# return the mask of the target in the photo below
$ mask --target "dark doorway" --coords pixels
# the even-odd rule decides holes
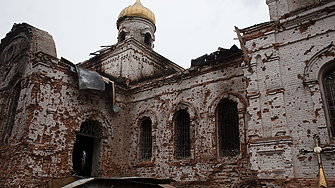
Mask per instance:
[[[79,135],[76,136],[76,141],[74,145],[73,156],[73,168],[74,172],[76,175],[85,176],[91,176],[92,168],[93,154],[94,148],[95,138],[87,136]]]
[[[74,146],[72,158],[73,164],[73,170],[75,174],[82,176],[98,176],[100,169],[99,163],[101,155],[101,149],[102,133],[102,129],[100,123],[96,121],[91,120],[87,120],[82,124],[80,128],[80,132],[76,132],[76,140]]]

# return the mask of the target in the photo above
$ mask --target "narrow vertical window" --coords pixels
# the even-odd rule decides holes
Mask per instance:
[[[190,118],[189,113],[185,110],[180,110],[177,114],[175,118],[175,130],[176,138],[175,142],[176,146],[176,157],[179,158],[186,158],[190,157]]]
[[[121,32],[119,40],[120,40],[120,42],[124,41],[125,39],[125,32],[123,32],[125,31]]]
[[[144,39],[145,44],[148,44],[146,45],[151,46],[151,35],[148,33],[146,33],[145,36],[145,41]]]
[[[325,75],[323,81],[324,88],[324,92],[327,106],[329,122],[330,124],[330,128],[333,138],[335,134],[335,70],[333,70],[326,74]]]
[[[219,148],[220,156],[234,156],[240,153],[240,149],[239,128],[239,121],[237,105],[235,102],[226,99],[222,101],[221,101],[218,107],[217,113],[218,125]]]
[[[142,120],[140,130],[140,147],[141,157],[143,161],[146,161],[151,160],[152,154],[152,123],[150,119],[148,118],[146,118]]]

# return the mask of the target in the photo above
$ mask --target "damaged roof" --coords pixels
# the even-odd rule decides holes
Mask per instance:
[[[218,64],[219,63],[223,63],[225,59],[226,60],[236,56],[241,56],[242,54],[242,50],[240,49],[235,45],[233,45],[230,49],[226,49],[222,48],[219,47],[218,51],[216,51],[208,55],[209,54],[206,54],[196,59],[192,59],[191,62],[191,67],[200,67],[212,64],[214,63]]]

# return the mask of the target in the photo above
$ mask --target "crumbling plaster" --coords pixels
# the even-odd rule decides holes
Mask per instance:
[[[110,84],[106,84],[106,91],[80,90],[75,65],[64,59],[57,59],[56,49],[50,34],[26,24],[16,25],[0,44],[1,81],[0,96],[1,127],[0,168],[4,170],[0,175],[0,185],[4,187],[43,187],[50,179],[70,176],[73,170],[72,161],[72,154],[77,132],[80,131],[80,125],[87,120],[96,120],[102,128],[103,135],[94,156],[92,176],[108,178],[134,176],[140,177],[171,178],[177,181],[174,185],[181,187],[230,187],[241,183],[250,185],[254,182],[267,186],[272,183],[279,187],[299,186],[316,187],[318,169],[316,155],[311,154],[301,155],[299,149],[312,149],[314,145],[313,134],[320,134],[322,145],[334,145],[334,140],[329,131],[323,100],[321,75],[326,66],[334,62],[334,19],[335,1],[324,1],[311,7],[312,0],[304,2],[305,10],[295,10],[295,6],[288,6],[289,14],[281,13],[273,21],[242,29],[244,43],[251,61],[247,62],[238,54],[223,61],[193,67],[185,70],[153,51],[139,40],[130,38],[96,52],[95,56],[78,65],[94,71],[116,82],[116,102],[122,109],[117,113],[113,111],[113,92]],[[237,103],[239,120],[240,154],[233,157],[223,157],[219,155],[216,114],[217,107],[221,100],[227,98]],[[179,109],[186,109],[190,116],[191,158],[176,159],[175,148],[174,116]],[[141,120],[148,116],[152,122],[153,148],[151,161],[142,161],[139,154]],[[324,170],[330,184],[334,185],[334,152],[326,152],[322,154]],[[269,1],[270,13],[285,4],[290,5],[293,1]],[[16,109],[12,107],[17,87],[20,91]],[[15,111],[15,121],[11,127],[9,123],[12,111]]]
[[[24,185],[28,187],[35,185],[42,185],[52,178],[71,176],[72,170],[72,153],[76,135],[82,123],[89,119],[97,121],[101,124],[104,133],[101,143],[101,151],[92,174],[101,177],[140,176],[162,178],[172,178],[178,181],[194,182],[203,181],[222,183],[238,183],[244,179],[252,178],[251,172],[247,170],[248,164],[246,157],[245,122],[245,109],[247,105],[244,95],[245,81],[242,70],[238,68],[241,63],[241,56],[236,57],[227,62],[212,66],[195,68],[159,78],[148,80],[135,85],[117,85],[116,103],[122,107],[118,114],[112,111],[112,93],[111,86],[107,85],[105,91],[79,90],[78,83],[78,77],[74,70],[74,65],[64,59],[60,60],[43,52],[32,53],[25,63],[26,67],[22,81],[17,117],[21,117],[20,113],[25,114],[25,119],[20,123],[16,121],[10,141],[1,151],[4,158],[3,166],[7,174],[2,174],[2,182],[4,186]],[[241,154],[230,160],[218,156],[216,147],[217,142],[215,114],[218,103],[222,98],[228,98],[238,103],[240,122]],[[186,109],[190,113],[191,123],[191,158],[183,160],[175,160],[174,145],[174,131],[173,118],[178,109]],[[151,161],[143,162],[138,158],[139,132],[138,125],[141,117],[150,117],[153,123],[153,156]],[[159,58],[164,59],[154,53],[152,59]],[[133,49],[140,55],[139,49]],[[114,57],[106,55],[106,59]],[[17,152],[24,148],[23,153]],[[153,73],[161,75],[160,71]]]
[[[316,156],[312,155],[305,156],[298,153],[301,148],[314,148],[312,135],[317,134],[322,135],[321,143],[326,144],[334,143],[332,137],[328,130],[322,101],[322,94],[320,88],[321,81],[319,80],[320,70],[322,65],[334,60],[332,53],[328,53],[327,55],[315,57],[319,63],[315,64],[314,68],[308,68],[308,62],[313,61],[313,56],[328,47],[335,40],[334,35],[334,12],[329,10],[334,10],[334,1],[308,11],[280,20],[280,22],[273,22],[265,26],[261,25],[244,29],[244,37],[251,61],[252,70],[244,69],[245,75],[250,79],[247,88],[250,104],[248,111],[251,115],[248,132],[257,139],[264,140],[269,137],[276,139],[280,135],[284,135],[290,137],[290,139],[279,139],[280,141],[287,140],[285,145],[282,147],[283,151],[280,157],[288,165],[285,169],[286,172],[292,171],[285,177],[290,178],[311,178],[317,176],[318,170]],[[334,171],[333,154],[325,154],[323,163],[325,170],[326,176],[330,178],[334,177]],[[251,157],[253,168],[258,170],[267,169],[267,167],[263,168],[260,162],[254,161],[261,158],[255,155],[255,160]],[[254,142],[249,149],[253,153],[262,153],[261,148],[269,143],[266,141],[262,141],[264,146],[255,147]],[[267,155],[274,157],[274,154]],[[313,79],[309,78],[313,75]],[[275,124],[271,123],[275,120]],[[275,174],[276,172],[269,172]]]

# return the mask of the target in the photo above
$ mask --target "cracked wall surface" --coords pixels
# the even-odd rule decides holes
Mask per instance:
[[[278,22],[270,22],[243,29],[245,45],[251,58],[252,71],[245,67],[244,72],[249,81],[246,90],[250,104],[248,111],[250,115],[248,134],[250,138],[250,148],[252,169],[257,170],[259,178],[310,178],[319,176],[316,155],[308,154],[299,154],[299,149],[314,148],[313,134],[319,134],[322,142],[325,146],[334,144],[334,140],[327,124],[322,89],[322,81],[320,77],[322,70],[322,66],[334,61],[333,49],[334,33],[335,26],[333,21],[334,17],[334,1],[321,4],[317,7],[304,12],[295,12],[280,18]],[[334,178],[334,153],[325,151],[323,158],[323,165],[327,177]]]

